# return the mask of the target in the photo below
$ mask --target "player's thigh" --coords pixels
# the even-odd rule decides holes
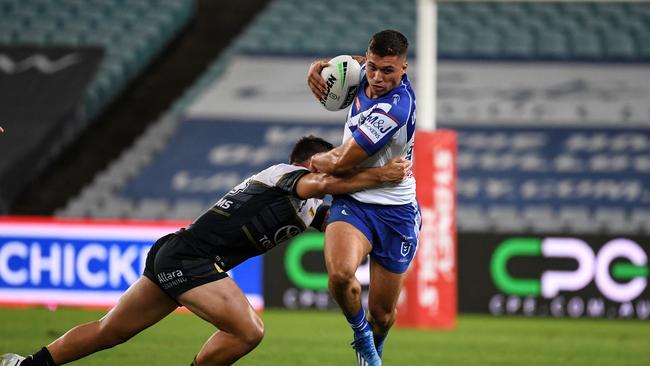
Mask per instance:
[[[326,228],[324,254],[326,264],[329,274],[334,270],[348,269],[354,272],[363,260],[370,252],[372,247],[366,236],[358,229],[350,223],[342,221],[336,221],[329,224]]]
[[[368,296],[368,302],[371,312],[392,313],[395,309],[404,280],[406,273],[395,273],[388,270],[375,261],[371,259],[370,264],[370,284]]]
[[[221,330],[233,334],[239,334],[246,333],[254,329],[261,328],[262,324],[261,320],[241,290],[233,280],[229,277],[228,277],[202,285],[191,289],[183,293],[177,297],[178,301],[195,314],[214,325]]]
[[[101,320],[102,326],[106,330],[118,332],[124,335],[131,335],[139,332],[156,323],[173,311],[178,307],[178,304],[174,301],[147,277],[141,276],[121,297],[115,307],[110,310]]]

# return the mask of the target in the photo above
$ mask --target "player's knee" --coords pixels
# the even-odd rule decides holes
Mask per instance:
[[[98,322],[99,330],[99,334],[98,334],[100,341],[105,348],[108,348],[116,346],[125,342],[132,338],[134,334],[128,330],[119,328],[100,320]]]
[[[330,288],[334,288],[336,289],[349,287],[354,283],[355,279],[355,271],[350,269],[340,268],[342,269],[333,269],[328,272],[328,280]]]
[[[393,324],[395,320],[396,314],[396,310],[388,311],[384,309],[376,309],[371,307],[369,310],[370,315],[368,320],[372,324],[373,328],[382,331],[387,331]]]
[[[265,333],[264,324],[260,317],[256,317],[249,327],[240,335],[240,339],[251,349],[255,348],[262,340]]]

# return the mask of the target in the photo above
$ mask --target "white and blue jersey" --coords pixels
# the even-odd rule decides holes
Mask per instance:
[[[372,259],[388,270],[394,273],[405,273],[417,250],[419,232],[421,225],[421,216],[415,193],[415,178],[410,176],[397,185],[393,183],[347,195],[335,196],[331,206],[329,222],[343,221],[352,225],[364,234],[372,246],[370,254]],[[343,141],[353,138],[368,154],[368,158],[359,166],[364,167],[375,167],[382,166],[394,157],[403,156],[412,161],[415,130],[415,97],[408,79],[404,74],[400,84],[384,96],[373,99],[367,96],[365,90],[368,85],[364,65],[362,69],[363,76],[355,99],[349,111],[344,133]]]
[[[399,85],[385,95],[375,99],[367,97],[365,90],[368,85],[368,81],[365,74],[365,64],[362,68],[362,77],[356,97],[349,110],[344,132],[343,143],[352,137],[367,153],[369,157],[359,166],[364,167],[381,167],[394,157],[403,156],[407,159],[412,160],[415,131],[416,115],[416,103],[414,94],[407,76],[404,75]],[[350,194],[354,198],[360,202],[387,205],[397,205],[410,203],[415,201],[415,179],[412,175],[397,184],[392,183]]]

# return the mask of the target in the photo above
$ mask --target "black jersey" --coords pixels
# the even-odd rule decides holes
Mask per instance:
[[[202,253],[213,258],[223,271],[227,271],[248,258],[259,255],[301,233],[311,225],[320,229],[326,209],[322,206],[322,200],[314,198],[304,200],[296,196],[295,187],[298,179],[310,172],[306,168],[285,164],[279,164],[270,167],[250,177],[238,185],[216,202],[213,207],[197,218],[186,230],[180,231],[179,235],[186,238]]]

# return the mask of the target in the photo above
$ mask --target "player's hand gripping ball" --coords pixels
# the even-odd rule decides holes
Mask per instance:
[[[330,60],[328,65],[321,71],[321,75],[325,82],[326,86],[326,95],[318,101],[329,111],[335,111],[347,108],[354,100],[359,84],[361,76],[361,67],[358,62],[348,55],[340,55]]]

